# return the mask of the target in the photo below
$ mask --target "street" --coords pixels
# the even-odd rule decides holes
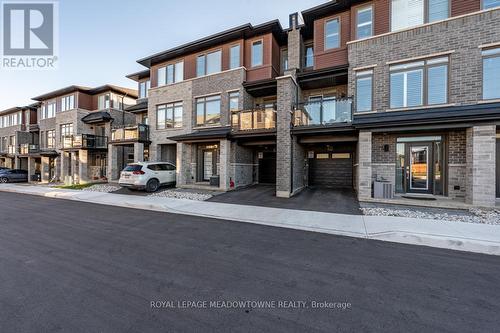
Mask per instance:
[[[420,332],[425,331],[484,332],[497,330],[500,324],[500,257],[330,235],[227,221],[146,211],[0,192],[0,332],[156,332],[160,331],[233,332],[290,332],[377,331]],[[235,306],[236,301],[249,301],[243,306]]]

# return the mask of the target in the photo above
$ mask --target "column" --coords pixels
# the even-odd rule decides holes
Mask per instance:
[[[108,160],[107,175],[108,181],[115,181],[119,179],[119,175],[120,171],[118,167],[118,146],[110,144],[108,146]]]
[[[219,173],[220,181],[220,189],[226,191],[230,189],[230,157],[231,141],[226,139],[220,141],[220,169]]]
[[[143,162],[144,160],[144,143],[143,143],[138,142],[134,143],[134,162]]]
[[[19,162],[21,162],[19,157],[15,156],[14,159],[14,169],[20,169],[21,165],[21,163]]]
[[[31,182],[32,180],[32,176],[36,175],[35,174],[35,159],[30,157],[28,157],[28,181]]]
[[[496,125],[482,125],[473,127],[466,129],[466,203],[477,206],[491,207],[495,207],[496,191]]]
[[[190,144],[182,143],[178,142],[176,148],[176,160],[177,174],[176,178],[177,186],[182,186],[191,183],[191,156],[192,148]]]
[[[78,169],[78,173],[79,183],[82,184],[90,182],[91,180],[89,176],[89,154],[87,150],[80,150],[78,154],[79,158]]]
[[[372,159],[372,133],[368,131],[362,131],[359,133],[358,148],[358,173],[357,182],[358,198],[359,200],[368,199],[372,199],[372,167],[371,163]]]
[[[161,146],[156,144],[151,144],[149,148],[150,160],[151,161],[155,162],[160,161],[161,157]]]
[[[48,157],[41,157],[41,182],[45,183],[49,182],[49,174],[50,162],[50,158]]]
[[[75,184],[80,181],[79,180],[78,175],[79,177],[78,164],[78,157],[76,152],[71,152],[70,154],[71,172],[70,177],[71,175],[71,180],[72,184]]]

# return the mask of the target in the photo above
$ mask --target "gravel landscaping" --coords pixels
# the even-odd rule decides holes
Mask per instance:
[[[120,189],[121,187],[116,185],[104,184],[96,184],[82,189],[82,191],[94,192],[98,192],[109,193],[114,192]]]
[[[213,195],[205,192],[201,192],[192,190],[178,189],[164,189],[151,194],[148,196],[155,197],[173,198],[178,199],[184,199],[200,201],[204,201],[210,199]]]
[[[451,221],[483,224],[500,225],[500,210],[496,209],[487,210],[483,209],[472,208],[467,211],[447,211],[443,209],[439,210],[440,209],[427,210],[418,208],[404,209],[381,207],[363,207],[361,209],[364,215],[375,216],[389,216],[404,217],[426,219],[442,220]]]

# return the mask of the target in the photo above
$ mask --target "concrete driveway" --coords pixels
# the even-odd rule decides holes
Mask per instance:
[[[332,213],[357,215],[361,215],[360,207],[354,191],[349,189],[309,188],[305,189],[293,197],[288,199],[284,198],[277,198],[275,195],[276,191],[274,185],[255,185],[253,186],[225,193],[215,196],[207,201],[235,204],[261,206],[266,207],[316,211]]]

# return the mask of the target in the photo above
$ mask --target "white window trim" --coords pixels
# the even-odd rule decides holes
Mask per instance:
[[[340,16],[336,16],[326,20],[324,24],[324,50],[334,50],[340,48],[342,43],[341,42],[341,21]],[[327,31],[327,24],[333,21],[337,21],[338,23],[338,32],[336,33],[328,34]],[[328,37],[332,37],[333,36],[338,36],[338,46],[328,48],[327,45],[327,41]]]
[[[264,40],[262,39],[258,39],[260,40],[256,40],[252,41],[251,46],[251,68],[254,68],[259,67],[264,65]],[[260,43],[262,48],[261,55],[261,62],[258,64],[254,65],[254,45],[258,43]]]
[[[359,38],[361,39],[368,38],[372,37],[374,33],[374,29],[373,25],[374,17],[373,4],[368,4],[370,5],[359,7],[356,11],[356,30],[355,35],[356,33],[356,37],[358,40],[358,32],[360,27],[363,27],[369,25],[371,26],[371,32],[370,36]],[[361,12],[367,11],[370,10],[371,14],[371,20],[368,22],[362,23],[360,24],[358,20],[359,14]]]

